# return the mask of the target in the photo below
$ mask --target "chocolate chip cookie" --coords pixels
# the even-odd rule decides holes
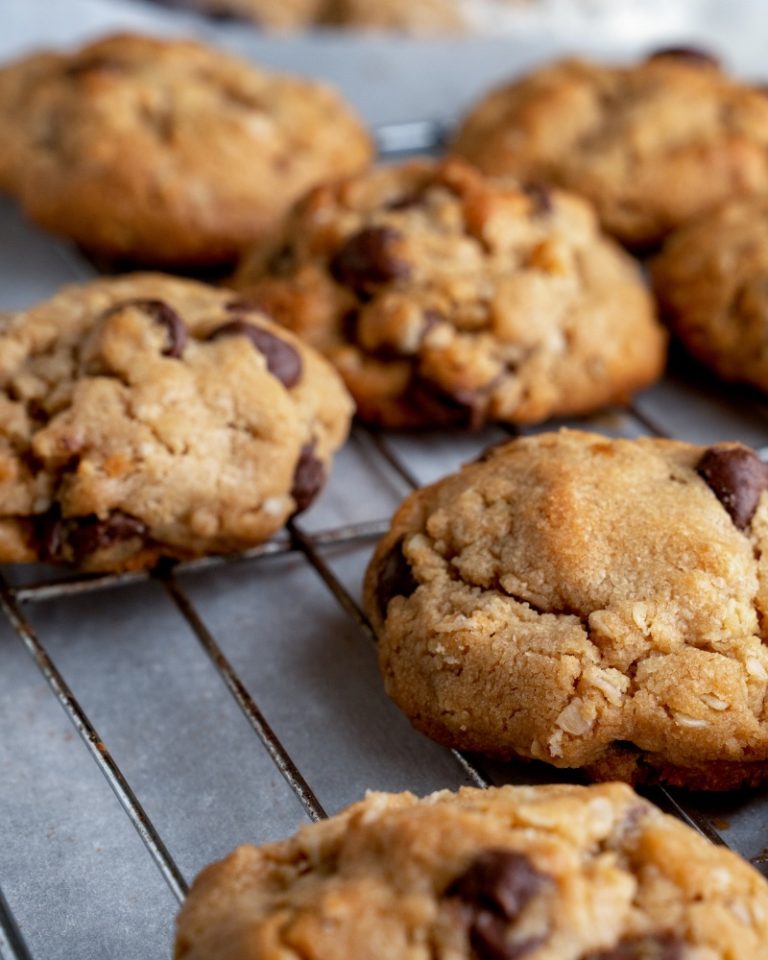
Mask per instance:
[[[624,779],[633,783],[662,781],[702,789],[727,789],[764,780],[768,775],[768,648],[765,644],[768,594],[768,469],[749,448],[727,442],[708,448],[655,439],[613,440],[587,433],[565,431],[519,439],[488,452],[484,459],[410,496],[395,515],[390,530],[375,552],[366,576],[365,606],[379,639],[380,663],[389,693],[418,728],[442,743],[503,758],[535,758],[562,767],[582,767],[595,779]]]
[[[748,383],[768,393],[768,197],[733,201],[679,229],[669,237],[661,253],[652,264],[652,276],[665,318],[690,352],[724,379]]]
[[[435,33],[454,33],[466,29],[468,25],[457,0],[327,0],[322,15],[323,23],[337,26],[418,34]]]
[[[261,847],[244,846],[200,874],[178,919],[175,960],[265,960],[299,956],[308,960],[429,960],[716,960],[765,960],[768,956],[768,884],[749,864],[660,811],[622,784],[465,789],[418,798],[410,794],[373,793],[329,820],[302,828],[293,838]]]
[[[279,29],[294,29],[312,26],[324,26],[418,34],[456,32],[467,26],[459,0],[160,0],[175,6],[185,6],[213,16],[231,16],[248,20],[261,27]]]
[[[595,205],[604,228],[628,244],[638,247],[656,246],[671,229],[728,198],[768,190],[768,96],[728,77],[707,54],[681,49],[664,52],[632,67],[613,67],[572,59],[547,66],[490,93],[470,111],[461,126],[452,149],[490,174],[542,179],[562,186],[588,197]]]
[[[16,197],[31,220],[97,253],[138,262],[178,267],[232,262],[244,247],[267,236],[297,196],[326,179],[356,172],[367,166],[372,154],[370,139],[355,116],[336,94],[318,83],[272,73],[196,43],[123,35],[97,41],[72,54],[35,53],[0,69],[0,129],[4,155],[0,162],[0,188]]]
[[[232,17],[250,21],[260,27],[279,30],[290,30],[306,27],[314,22],[323,4],[323,0],[162,0],[177,5],[189,7],[215,17]]]
[[[509,182],[494,182],[462,162],[415,161],[400,167],[389,167],[314,190],[295,207],[279,240],[246,258],[233,282],[245,296],[325,353],[336,366],[356,400],[360,416],[371,423],[400,428],[452,425],[476,427],[487,421],[534,422],[553,415],[583,413],[627,397],[659,376],[665,357],[665,338],[634,262],[598,230],[590,208],[576,197],[539,187],[520,188]]]
[[[324,484],[333,451],[345,440],[352,404],[335,371],[312,350],[228,293],[196,283],[155,275],[136,275],[66,288],[49,301],[28,310],[0,317],[0,562],[39,561],[74,564],[85,570],[124,570],[150,567],[161,557],[184,559],[206,554],[239,551],[265,540],[293,514],[306,508]]]

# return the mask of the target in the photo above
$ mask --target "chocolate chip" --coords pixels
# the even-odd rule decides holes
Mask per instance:
[[[165,328],[167,335],[167,343],[161,354],[173,358],[180,358],[183,354],[188,338],[186,325],[176,311],[163,301],[158,299],[137,299],[118,303],[107,311],[107,316],[127,308],[133,308],[148,314],[154,322]]]
[[[68,537],[76,562],[89,555],[120,542],[146,535],[146,524],[136,518],[116,510],[106,519],[101,520],[95,516],[84,518],[77,523],[71,531]]]
[[[403,234],[391,227],[382,226],[364,229],[348,238],[331,259],[329,263],[330,272],[337,282],[358,292],[366,293],[377,286],[408,278],[411,273],[411,265],[398,253]]]
[[[422,188],[422,190],[415,190],[399,196],[393,199],[387,203],[386,209],[394,211],[399,211],[411,209],[422,204],[424,200],[425,192]]]
[[[731,517],[735,526],[743,530],[748,527],[757,507],[761,495],[768,487],[768,466],[761,461],[753,450],[747,447],[738,445],[712,446],[705,451],[697,466],[697,472],[705,481]]]
[[[486,413],[489,387],[475,390],[461,389],[448,392],[427,378],[414,373],[408,386],[404,399],[406,404],[419,412],[425,422],[429,422],[433,424],[475,430],[483,426],[487,419]]]
[[[315,455],[316,441],[312,440],[304,445],[301,449],[298,462],[295,470],[291,495],[296,504],[295,515],[307,509],[325,483],[326,477],[324,463]]]
[[[528,857],[515,851],[504,849],[489,849],[480,854],[463,874],[451,883],[445,892],[446,896],[459,898],[470,910],[470,942],[475,953],[482,960],[517,960],[542,944],[545,938],[540,936],[515,941],[509,938],[510,927],[530,901],[547,885],[548,879],[533,866]]]
[[[111,73],[115,74],[124,73],[127,68],[126,63],[107,56],[92,56],[86,59],[74,61],[63,70],[63,75],[73,79],[95,73]]]
[[[657,934],[622,939],[613,947],[603,951],[593,952],[584,956],[581,960],[683,960],[684,952],[684,942],[678,937],[672,934],[661,933]]]
[[[147,530],[146,525],[138,519],[120,511],[115,511],[102,520],[95,515],[66,518],[61,517],[58,504],[49,513],[36,519],[36,531],[42,559],[49,561],[72,561],[78,563],[100,550],[135,537],[145,537]]]
[[[653,51],[647,58],[648,61],[668,58],[682,60],[698,65],[719,68],[720,64],[719,58],[710,52],[701,48],[685,46],[671,46]]]
[[[177,312],[164,302],[159,300],[136,301],[135,306],[149,313],[154,321],[165,328],[168,336],[167,345],[162,351],[162,355],[174,358],[180,358],[183,354],[187,343],[188,337],[186,325]]]
[[[379,566],[378,577],[376,583],[376,597],[379,611],[382,618],[386,616],[387,609],[390,601],[396,596],[410,597],[415,591],[419,585],[403,552],[403,542],[401,538],[391,549]]]
[[[551,191],[543,184],[539,182],[533,182],[523,185],[523,192],[530,198],[535,215],[544,216],[550,214],[553,210],[553,204]]]
[[[295,386],[301,378],[302,366],[301,356],[291,344],[267,330],[242,320],[233,320],[219,327],[209,335],[208,340],[215,340],[222,337],[242,335],[248,338],[254,346],[265,358],[268,370],[274,376],[287,388]]]
[[[531,865],[529,857],[515,851],[501,848],[493,848],[482,852],[462,875],[453,881],[446,891],[447,896],[454,896],[471,905],[498,913],[510,920],[516,918],[525,906],[542,888],[547,879]]]

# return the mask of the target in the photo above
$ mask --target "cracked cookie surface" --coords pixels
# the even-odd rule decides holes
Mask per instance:
[[[0,163],[0,187],[18,199],[27,215],[39,225],[72,239],[90,251],[145,264],[212,265],[234,261],[243,248],[267,236],[296,198],[320,181],[365,169],[373,154],[370,139],[354,114],[333,91],[316,82],[275,74],[194,42],[158,40],[134,35],[117,35],[91,44],[72,54],[40,52],[0,68],[0,132],[5,145]]]
[[[677,55],[655,56],[633,67],[613,67],[573,59],[547,66],[490,93],[471,110],[461,126],[452,149],[490,174],[548,180],[588,197],[595,205],[604,228],[628,244],[641,247],[656,245],[673,227],[731,197],[768,191],[768,96],[728,77],[708,57],[683,50]]]
[[[485,459],[407,498],[368,566],[365,605],[379,638],[380,663],[388,691],[417,727],[444,744],[506,758],[534,758],[564,767],[584,767],[594,779],[661,780],[709,790],[762,781],[768,774],[768,650],[764,641],[768,593],[768,469],[746,446],[723,444],[708,448],[661,440],[612,440],[592,434],[565,431],[517,440],[488,452]]]
[[[179,558],[243,550],[265,540],[294,513],[307,507],[325,482],[332,454],[346,437],[353,406],[338,376],[324,359],[256,311],[240,305],[233,294],[193,282],[148,273],[65,288],[50,300],[24,311],[0,315],[0,562],[45,561],[75,564],[85,570],[123,570],[150,567],[162,557]]]
[[[329,820],[302,828],[293,838],[261,847],[243,846],[199,875],[178,918],[175,960],[337,960],[470,960],[711,960],[764,960],[768,955],[768,885],[756,871],[730,851],[716,847],[682,823],[662,813],[622,783],[593,786],[504,787],[440,792],[420,800],[410,794],[373,793]]]
[[[416,161],[316,189],[296,206],[277,242],[246,257],[233,284],[269,314],[317,347],[334,363],[355,398],[362,419],[389,427],[478,426],[488,420],[534,422],[553,415],[582,413],[625,398],[660,375],[665,356],[665,337],[634,262],[598,229],[588,205],[571,195],[489,180],[465,163]]]
[[[654,284],[665,318],[687,349],[699,360],[727,380],[748,383],[768,393],[768,199],[750,198],[729,203],[681,228],[670,236],[652,266]]]

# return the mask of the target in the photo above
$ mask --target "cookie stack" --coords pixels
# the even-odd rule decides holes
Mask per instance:
[[[658,299],[681,339],[723,376],[768,390],[765,252],[768,241],[768,98],[726,76],[709,56],[673,49],[630,68],[560,62],[488,95],[463,121],[447,157],[371,169],[371,137],[339,96],[316,84],[268,73],[193,43],[117,35],[70,54],[38,53],[0,70],[1,185],[36,223],[74,241],[100,264],[228,273],[219,286],[154,272],[122,275],[63,290],[44,304],[3,317],[0,326],[0,561],[62,563],[87,571],[135,570],[258,545],[314,500],[348,431],[354,405],[361,423],[384,429],[474,429],[491,422],[514,428],[621,403],[662,375],[668,339],[634,253],[664,247],[651,266]],[[363,591],[387,690],[417,728],[449,747],[584,771],[590,778],[718,790],[755,786],[768,776],[768,558],[768,468],[751,449],[726,441],[705,448],[667,439],[628,440],[564,430],[518,437],[404,501],[370,562]],[[285,956],[512,960],[743,960],[768,957],[768,886],[751,868],[617,784],[441,792],[425,799],[377,794],[280,844],[240,850],[200,875],[178,922],[178,960],[248,960]]]

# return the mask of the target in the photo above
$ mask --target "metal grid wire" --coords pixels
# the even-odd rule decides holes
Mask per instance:
[[[310,534],[297,520],[272,540],[237,557],[202,559],[154,574],[82,575],[64,579],[43,580],[14,587],[0,574],[0,608],[21,644],[25,647],[121,805],[175,898],[181,903],[187,893],[187,881],[98,730],[88,716],[24,612],[24,604],[61,599],[84,593],[115,589],[150,578],[158,581],[194,634],[227,688],[310,820],[317,821],[327,815],[321,803],[203,619],[178,579],[180,573],[237,563],[255,567],[272,557],[291,554],[302,557],[321,579],[334,600],[356,624],[362,641],[373,641],[373,633],[364,612],[323,557],[326,548],[370,544],[388,529],[388,519],[338,526]],[[379,130],[378,140],[384,156],[391,157],[437,145],[445,125],[428,122],[400,125]],[[651,798],[717,843],[727,844],[710,815],[706,815],[685,794],[657,787]],[[421,484],[388,437],[381,433],[357,428],[370,450],[412,490]],[[0,889],[0,955],[9,960],[30,960],[31,955]],[[457,751],[451,751],[468,781],[484,788],[493,780],[478,760]],[[625,411],[640,433],[666,437],[666,432],[647,413],[634,406]]]

